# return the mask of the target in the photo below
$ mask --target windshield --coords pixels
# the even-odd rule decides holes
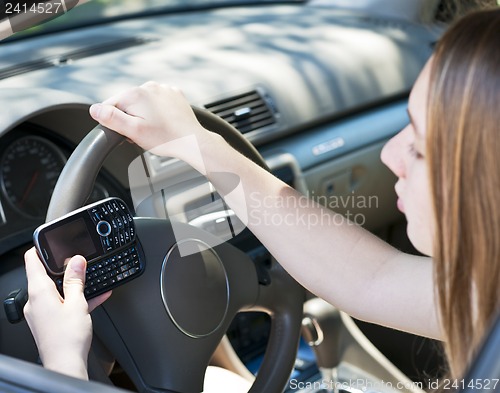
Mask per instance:
[[[271,0],[147,0],[80,0],[78,5],[74,10],[69,3],[77,3],[77,0],[65,0],[65,7],[71,11],[63,14],[62,0],[41,0],[39,1],[26,1],[0,2],[0,11],[1,19],[0,24],[9,22],[14,33],[11,39],[15,39],[44,33],[103,23],[113,20],[129,18],[139,16],[155,15],[159,13],[169,13],[200,9],[248,4],[256,5],[283,2],[301,3],[305,0],[285,0],[281,1]],[[37,13],[31,24],[26,23],[29,11]],[[45,12],[42,19],[40,11]]]

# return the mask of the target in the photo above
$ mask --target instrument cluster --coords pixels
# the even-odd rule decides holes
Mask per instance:
[[[34,229],[45,221],[46,214],[52,194],[60,174],[73,148],[70,143],[46,129],[30,123],[24,123],[0,138],[0,255],[13,248],[30,241]],[[106,177],[100,176],[87,203],[97,201],[108,197],[111,193],[116,194],[116,190]]]

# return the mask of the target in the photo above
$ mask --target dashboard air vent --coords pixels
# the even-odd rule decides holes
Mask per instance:
[[[242,133],[247,133],[276,123],[277,111],[271,99],[267,94],[261,94],[260,91],[255,90],[244,93],[224,99],[205,105],[205,108],[227,121]]]

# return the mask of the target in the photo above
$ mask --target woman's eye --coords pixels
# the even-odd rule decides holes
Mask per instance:
[[[414,144],[413,143],[409,145],[409,151],[412,156],[417,159],[422,159],[424,156],[416,149]]]

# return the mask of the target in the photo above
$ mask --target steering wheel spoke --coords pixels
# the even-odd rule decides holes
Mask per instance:
[[[111,350],[141,391],[147,392],[162,389],[191,392],[202,391],[205,370],[212,355],[234,316],[239,310],[254,305],[259,291],[254,263],[244,253],[227,243],[212,248],[207,245],[212,240],[211,235],[197,228],[186,225],[182,228],[182,240],[177,242],[169,220],[139,218],[134,221],[147,264],[143,275],[124,286],[115,289],[112,297],[96,312],[94,325],[96,333],[106,343],[113,342]],[[200,252],[183,255],[179,252],[179,244],[188,242]],[[179,227],[175,234],[179,237]]]

